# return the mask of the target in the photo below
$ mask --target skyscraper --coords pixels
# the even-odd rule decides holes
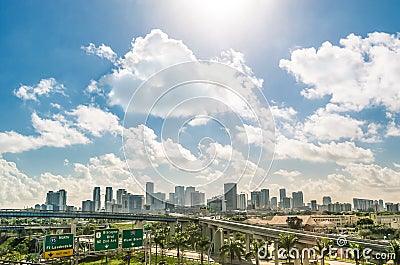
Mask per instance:
[[[57,211],[64,211],[67,209],[66,202],[67,198],[66,191],[63,189],[60,190],[56,192],[50,191],[49,191],[46,196],[46,205],[50,205],[49,209],[51,209]]]
[[[297,191],[299,192],[293,192],[292,195],[292,208],[294,209],[299,208],[304,206],[303,197],[303,192],[301,191]]]
[[[105,205],[106,207],[107,203],[108,202],[112,202],[113,198],[113,191],[112,187],[106,187],[105,202],[104,206]]]
[[[318,210],[317,207],[317,201],[315,200],[311,200],[311,211],[317,211]]]
[[[192,202],[190,203],[192,207],[196,207],[203,206],[205,203],[205,193],[197,191],[195,191],[190,193],[191,197],[190,201]]]
[[[247,194],[245,193],[241,193],[238,195],[238,199],[237,206],[239,210],[246,210],[247,206]]]
[[[183,186],[176,186],[175,189],[175,193],[176,205],[179,206],[184,206],[185,204],[185,187]]]
[[[286,190],[285,188],[281,188],[279,191],[280,198],[279,196],[280,202],[282,205],[283,201],[283,200],[286,196]]]
[[[331,197],[329,196],[324,196],[322,200],[324,202],[321,204],[326,205],[331,204]]]
[[[260,208],[264,209],[270,206],[270,198],[269,189],[261,189],[260,206]]]
[[[261,192],[259,191],[252,191],[250,195],[252,207],[252,209],[260,209],[260,204]]]
[[[94,207],[94,211],[100,211],[101,209],[101,200],[100,187],[95,187],[93,191],[93,197]]]
[[[237,184],[235,183],[225,183],[224,186],[224,197],[226,204],[226,210],[229,211],[236,210],[237,208]]]
[[[277,197],[271,197],[271,208],[273,209],[278,207],[278,202]]]
[[[124,189],[119,189],[118,188],[116,197],[117,201],[117,204],[122,205],[122,195],[126,194],[128,192]]]
[[[185,206],[190,206],[188,207],[192,206],[191,203],[191,195],[194,191],[195,193],[195,187],[189,186],[187,188],[186,186],[185,195]]]
[[[154,200],[153,196],[154,192],[154,183],[152,182],[146,182],[146,205],[149,205],[150,207],[154,204]]]

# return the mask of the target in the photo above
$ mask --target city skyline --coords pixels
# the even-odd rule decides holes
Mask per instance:
[[[336,1],[272,1],[258,2],[221,0],[218,4],[211,0],[162,2],[145,1],[88,3],[44,0],[39,5],[24,1],[13,3],[2,1],[0,5],[0,49],[2,61],[0,75],[0,208],[23,208],[45,200],[46,191],[66,189],[69,201],[76,206],[88,199],[102,205],[107,204],[103,194],[93,193],[92,187],[100,187],[106,195],[105,187],[126,188],[132,194],[143,194],[150,180],[167,199],[177,186],[191,186],[211,198],[224,193],[223,183],[237,183],[237,194],[269,189],[279,204],[294,192],[303,191],[303,203],[331,194],[333,201],[353,203],[352,198],[368,198],[370,194],[390,202],[398,202],[400,185],[400,97],[399,93],[400,45],[400,4],[394,0],[386,4],[356,1],[339,6]],[[280,187],[288,189],[286,196],[280,196]],[[178,187],[179,201],[186,200]],[[301,195],[296,193],[296,203],[301,201]]]
[[[206,206],[217,207],[218,211],[255,210],[271,211],[278,210],[284,211],[286,210],[305,211],[324,212],[322,211],[335,212],[366,211],[380,211],[399,212],[400,202],[390,202],[380,199],[352,198],[352,203],[335,201],[333,202],[331,196],[327,195],[323,196],[320,203],[315,199],[308,202],[304,201],[304,195],[302,191],[292,192],[292,196],[286,196],[286,188],[279,188],[279,194],[284,196],[278,201],[278,196],[270,196],[270,189],[262,189],[258,191],[253,191],[249,194],[242,192],[238,193],[236,188],[236,183],[224,183],[224,193],[220,195],[207,198],[203,192],[196,191],[194,187],[175,186],[175,192],[170,192],[167,200],[166,194],[154,190],[154,183],[148,181],[145,185],[149,188],[145,194],[132,194],[124,188],[117,189],[116,196],[113,196],[113,187],[105,187],[106,193],[101,193],[101,187],[93,187],[93,200],[86,200],[82,201],[82,207],[78,207],[73,205],[67,205],[67,191],[63,189],[56,191],[47,191],[46,200],[44,204],[35,204],[35,209],[61,211],[73,211],[77,209],[96,212],[102,211],[109,212],[130,212],[135,213],[163,211],[169,209],[189,208]],[[104,198],[104,204],[101,204],[101,195],[98,194],[102,194]]]

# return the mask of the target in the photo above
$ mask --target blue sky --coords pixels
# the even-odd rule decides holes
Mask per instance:
[[[175,170],[161,157],[156,156],[149,167],[135,163],[126,166],[121,143],[121,133],[126,103],[142,82],[159,70],[179,62],[213,59],[245,72],[254,80],[263,80],[261,88],[270,105],[276,128],[276,148],[275,159],[265,181],[259,187],[270,187],[275,196],[279,187],[286,187],[289,192],[304,189],[306,202],[330,194],[334,201],[350,202],[353,196],[396,202],[400,201],[397,194],[400,187],[400,161],[398,157],[400,130],[400,99],[397,74],[400,70],[399,5],[396,1],[361,1],[343,2],[339,5],[337,1],[259,1],[249,3],[245,1],[87,1],[83,2],[73,1],[0,1],[0,101],[0,170],[2,207],[21,207],[43,202],[47,190],[67,188],[70,204],[79,205],[81,200],[90,198],[93,185],[123,187],[133,192],[142,192],[135,181],[155,180],[157,189],[168,192],[168,188],[157,182],[152,170],[157,169],[162,175],[177,174],[182,182],[186,174]],[[243,147],[229,149],[225,131],[217,123],[187,127],[180,146],[174,140],[169,147],[180,149],[190,160],[196,157],[198,141],[207,135],[215,139],[214,144],[204,142],[206,150],[220,154],[218,166],[242,162]],[[163,139],[159,131],[166,118],[155,114],[145,126],[132,125],[133,140],[145,135],[156,153],[175,132],[169,131],[169,137]],[[222,186],[217,182],[210,186],[198,187],[209,196],[222,193]],[[213,180],[221,169],[216,166],[199,175],[197,179]],[[188,87],[184,94],[190,96],[200,93],[197,87]],[[148,159],[147,155],[133,152],[136,162]],[[260,161],[259,168],[268,173],[269,162]],[[246,177],[239,190],[247,191],[248,186]],[[189,109],[186,114],[194,116],[199,109]],[[133,114],[140,121],[140,114],[133,105]],[[232,158],[223,157],[225,151],[231,151]],[[213,106],[202,102],[206,111]],[[231,115],[221,115],[230,121]],[[230,175],[241,174],[233,170]],[[231,136],[239,137],[238,131]],[[179,124],[177,117],[171,119]]]

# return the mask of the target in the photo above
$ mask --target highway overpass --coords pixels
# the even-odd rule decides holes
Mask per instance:
[[[169,216],[170,215],[161,215],[141,214],[121,213],[99,212],[80,212],[76,211],[72,212],[52,211],[34,210],[16,210],[13,209],[9,210],[0,210],[0,218],[13,218],[11,217],[19,218],[63,218],[86,219],[96,219],[115,220],[138,221],[150,221],[173,222],[186,222],[191,220],[190,218]]]

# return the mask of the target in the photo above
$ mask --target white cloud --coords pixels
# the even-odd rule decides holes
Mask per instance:
[[[290,107],[283,107],[281,108],[277,106],[271,106],[270,108],[273,115],[275,119],[292,120],[293,118],[297,113],[297,112],[294,108]]]
[[[5,132],[0,132],[0,154],[9,152],[12,153],[17,153],[40,148],[45,146],[56,147],[64,147],[77,144],[86,144],[90,142],[88,138],[76,129],[70,126],[70,125],[59,120],[51,119],[42,119],[34,112],[31,117],[33,127],[38,135],[23,135],[13,131]]]
[[[389,121],[388,127],[387,125],[386,137],[396,137],[400,136],[400,127],[396,125],[395,121],[393,119],[390,123]]]
[[[97,81],[93,80],[92,79],[86,89],[86,92],[90,94],[101,94],[102,91],[99,87],[99,85]]]
[[[254,144],[257,146],[259,146],[263,144],[263,139],[262,130],[260,127],[256,127],[251,125],[243,124],[243,126],[236,126],[236,130],[239,132],[236,134],[236,138],[240,140],[242,143],[249,144]]]
[[[352,142],[344,142],[338,143],[332,142],[324,144],[315,144],[295,139],[289,139],[282,135],[279,135],[277,141],[276,154],[275,159],[294,159],[312,162],[318,162],[322,163],[329,162],[335,163],[339,165],[344,165],[348,163],[355,162],[369,163],[375,160],[372,150],[358,147]]]
[[[297,171],[298,170],[289,171],[282,169],[279,170],[274,172],[273,174],[282,176],[287,177],[295,177],[301,175],[301,172]]]
[[[170,164],[171,160],[179,165],[196,160],[196,157],[188,150],[183,147],[179,144],[174,142],[170,139],[163,140],[162,142],[157,140],[157,136],[153,130],[144,125],[140,125],[134,128],[124,129],[124,151],[129,165],[132,169],[141,170],[148,168],[158,167],[162,164]]]
[[[18,169],[15,163],[6,161],[0,157],[0,198],[2,202],[2,207],[5,208],[29,206],[33,206],[37,203],[44,203],[47,190],[53,190],[66,189],[67,193],[67,201],[68,205],[80,206],[82,200],[91,199],[91,192],[94,186],[99,186],[103,188],[106,186],[113,186],[115,189],[120,188],[127,188],[128,192],[144,194],[131,175],[124,161],[112,154],[105,154],[105,155],[90,158],[89,163],[85,164],[77,163],[73,164],[73,169],[72,173],[64,176],[54,174],[47,172],[34,177],[29,177]]]
[[[334,113],[328,113],[323,109],[319,109],[312,115],[308,117],[304,123],[303,128],[303,132],[310,134],[318,140],[331,140],[352,139],[350,140],[358,139],[362,139],[364,135],[362,128],[364,122],[352,118],[348,116],[344,116]]]
[[[295,76],[297,80],[309,86],[302,91],[302,95],[308,99],[321,98],[325,96],[330,96],[330,102],[336,106],[338,110],[345,111],[350,110],[357,111],[375,106],[383,106],[394,112],[400,112],[400,95],[398,87],[400,80],[400,41],[399,36],[375,32],[364,38],[351,34],[346,38],[340,40],[341,46],[335,46],[328,42],[323,43],[318,49],[312,48],[297,49],[292,52],[290,60],[281,60],[279,65]]]
[[[122,128],[119,124],[119,118],[115,115],[109,112],[100,109],[93,106],[89,106],[79,105],[77,108],[68,113],[68,114],[77,118],[76,126],[88,132],[96,137],[100,137],[106,133],[119,134],[122,132]]]
[[[47,79],[43,79],[35,86],[29,86],[23,85],[18,88],[19,89],[14,90],[14,95],[23,100],[31,100],[38,101],[38,96],[49,96],[50,94],[59,93],[63,94],[64,87],[63,84],[58,83],[54,78],[49,78]]]
[[[85,51],[88,54],[95,55],[101,58],[104,58],[114,63],[117,58],[117,55],[110,47],[103,44],[102,44],[98,47],[97,47],[92,43],[91,43],[87,46],[82,46],[81,49]]]

